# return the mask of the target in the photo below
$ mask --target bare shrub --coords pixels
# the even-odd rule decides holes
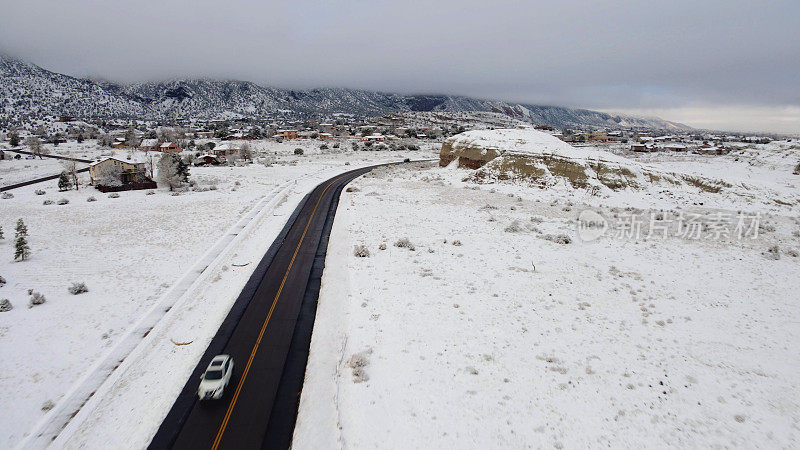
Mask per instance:
[[[387,246],[385,243],[381,243],[379,246],[379,250],[386,250]]]
[[[780,258],[780,251],[779,246],[775,245],[773,246],[768,248],[763,254],[765,258],[772,260],[779,260]]]
[[[118,198],[121,196],[117,193],[115,192],[108,194],[108,198]]]
[[[29,308],[31,308],[38,305],[44,304],[46,301],[46,297],[38,292],[31,292],[29,302]]]
[[[507,226],[504,230],[506,232],[513,233],[517,233],[521,232],[525,230],[522,226],[519,221],[515,220],[512,223]]]
[[[87,202],[94,202],[98,200],[93,196],[91,196],[87,198]]]
[[[4,286],[7,282],[1,275],[0,278],[0,287]]]
[[[453,246],[462,246],[462,244],[460,240],[454,240],[452,243]]]
[[[295,148],[294,151],[294,155],[302,155],[304,154],[304,150],[301,148]]]
[[[792,257],[798,258],[800,255],[799,251],[794,249],[790,249],[786,251],[786,254]]]
[[[368,249],[365,245],[361,244],[354,246],[354,250],[353,252],[354,256],[363,258],[365,257],[369,257],[370,253]]]
[[[69,204],[69,200],[65,198],[61,198],[63,199],[59,199],[57,202],[58,205],[64,205]]]
[[[53,205],[54,203],[54,201],[49,199],[47,199],[43,201],[43,205]]]
[[[356,384],[370,380],[367,373],[365,369],[369,364],[369,356],[372,352],[371,348],[366,350],[353,354],[348,361],[348,365],[352,370],[353,380]]]
[[[44,402],[41,407],[41,410],[45,412],[50,411],[55,405],[53,401],[52,400],[48,400]]]
[[[47,192],[41,189],[37,189],[36,191],[35,189],[35,194],[38,195],[45,195],[46,193]]]
[[[2,192],[2,194],[0,194],[0,198],[5,199],[10,199],[14,197],[15,196],[11,193],[6,191],[7,192]]]
[[[548,234],[541,237],[544,239],[555,243],[562,244],[569,244],[573,241],[568,235],[564,234],[558,234],[556,235]]]
[[[403,237],[394,243],[394,246],[400,248],[406,248],[411,251],[415,251],[415,246],[407,237]]]
[[[81,282],[75,282],[68,288],[68,292],[73,295],[77,295],[83,293],[89,292],[88,288],[85,283]]]
[[[154,195],[155,193],[156,192],[152,190],[148,190],[150,191],[147,191],[145,195]]]
[[[5,299],[0,300],[0,312],[5,312],[9,311],[13,309],[13,305],[11,303],[9,299],[5,298]]]

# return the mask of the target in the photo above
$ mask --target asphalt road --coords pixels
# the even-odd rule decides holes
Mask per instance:
[[[150,444],[151,449],[174,448],[182,449],[223,448],[235,449],[286,448],[290,446],[307,358],[327,240],[341,190],[351,180],[371,170],[367,168],[348,172],[324,182],[308,195],[297,209],[246,285]],[[196,392],[201,375],[215,354],[230,354],[235,361],[233,377],[221,400],[198,402]]]

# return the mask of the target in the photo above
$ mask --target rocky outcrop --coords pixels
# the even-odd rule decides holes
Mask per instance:
[[[665,184],[692,186],[707,192],[718,192],[730,185],[722,181],[660,171],[656,169],[601,150],[590,148],[576,148],[546,133],[532,129],[471,130],[449,138],[443,143],[440,153],[440,166],[447,166],[456,162],[458,167],[473,170],[465,179],[483,183],[510,180],[546,187],[563,183],[574,188],[600,190],[644,189],[652,185]]]

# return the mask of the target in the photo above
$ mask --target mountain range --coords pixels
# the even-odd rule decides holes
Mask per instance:
[[[0,55],[0,126],[20,125],[49,116],[69,115],[78,118],[128,118],[162,120],[180,118],[219,119],[243,117],[264,118],[276,113],[324,116],[336,113],[346,113],[361,117],[408,111],[437,111],[460,112],[489,111],[500,113],[535,124],[564,128],[578,128],[597,127],[614,129],[633,128],[677,131],[692,129],[685,125],[656,118],[644,118],[611,114],[590,110],[476,99],[462,96],[442,95],[407,95],[340,88],[327,88],[296,90],[267,87],[248,81],[202,79],[175,79],[167,81],[138,83],[125,85],[106,81],[78,78],[49,71],[31,63],[12,57]]]

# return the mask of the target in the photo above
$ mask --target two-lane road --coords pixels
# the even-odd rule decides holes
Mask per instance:
[[[288,448],[291,441],[316,307],[316,294],[312,300],[313,304],[303,300],[313,274],[318,279],[321,271],[320,254],[323,261],[327,237],[341,190],[351,180],[372,169],[366,168],[351,171],[331,179],[317,187],[299,208],[294,221],[287,225],[285,237],[270,261],[262,261],[265,271],[260,274],[258,269],[245,288],[153,439],[149,448],[218,449]],[[219,353],[231,354],[235,362],[234,375],[221,400],[202,402],[195,400],[199,377],[213,356]]]

